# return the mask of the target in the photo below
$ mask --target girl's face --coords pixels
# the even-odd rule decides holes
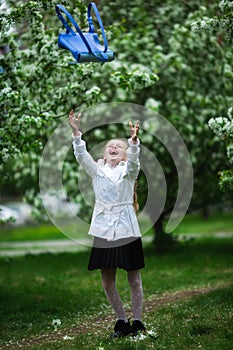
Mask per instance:
[[[116,165],[120,163],[119,162],[126,159],[126,151],[128,147],[126,143],[122,140],[112,139],[114,140],[111,140],[106,144],[104,152],[104,158],[106,162],[112,165]]]

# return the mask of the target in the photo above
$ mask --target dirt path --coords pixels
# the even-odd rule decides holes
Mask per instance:
[[[91,245],[91,240],[86,239],[82,239],[79,243],[75,242],[70,239],[55,239],[53,240],[44,240],[24,241],[0,242],[0,256],[23,256],[27,254],[31,254],[54,253],[75,252],[79,252],[87,250]]]
[[[104,330],[108,329],[110,324],[112,328],[112,322],[113,316],[111,315],[108,316],[105,315],[94,318],[91,318],[91,324],[88,318],[84,319],[82,323],[77,325],[70,328],[64,328],[60,330],[45,334],[31,337],[26,339],[23,339],[17,342],[10,342],[0,347],[0,350],[6,350],[4,349],[12,350],[33,345],[40,345],[44,343],[54,342],[58,341],[62,341],[66,339],[71,339],[78,336],[80,334],[93,332],[93,327],[95,328],[95,332],[102,334]],[[230,285],[225,283],[210,287],[204,287],[192,289],[183,290],[170,293],[164,293],[160,295],[153,295],[147,299],[144,303],[144,313],[146,313],[161,307],[165,305],[173,304],[186,301],[196,296],[206,294],[212,291],[226,287]]]

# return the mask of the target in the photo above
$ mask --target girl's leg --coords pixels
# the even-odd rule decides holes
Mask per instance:
[[[101,271],[102,277],[102,283],[105,293],[110,304],[113,308],[118,319],[124,320],[126,323],[127,321],[123,307],[122,301],[116,289],[116,269],[112,269],[110,270],[103,270]]]
[[[128,280],[130,287],[131,291],[131,295],[132,309],[134,320],[139,320],[140,322],[142,312],[143,304],[143,291],[140,270],[135,270],[133,271],[129,271],[128,274]]]
[[[140,272],[139,270],[136,270],[128,272],[128,279],[131,290],[132,309],[133,313],[134,320],[132,324],[132,334],[133,336],[137,336],[139,332],[144,331],[142,332],[146,331],[146,329],[144,325],[141,321],[141,317],[143,304],[143,293],[141,277]]]

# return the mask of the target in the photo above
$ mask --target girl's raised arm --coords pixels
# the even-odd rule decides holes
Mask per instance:
[[[80,113],[78,113],[77,117],[75,117],[73,109],[71,109],[69,115],[69,125],[71,126],[73,133],[74,136],[80,136],[81,133],[79,129],[81,117],[82,114]]]
[[[81,113],[78,113],[77,118],[74,114],[74,112],[72,108],[69,114],[69,125],[71,126],[73,133],[72,137],[73,137],[73,143],[74,154],[76,159],[78,163],[82,165],[83,169],[92,177],[95,176],[97,169],[97,164],[89,153],[86,148],[86,142],[81,138],[82,134],[79,128],[80,124],[81,117]]]
[[[127,163],[127,172],[129,176],[136,179],[138,175],[140,167],[139,157],[140,151],[140,146],[139,148],[140,143],[138,138],[139,126],[139,122],[137,122],[134,127],[131,121],[129,123],[131,137],[128,141],[130,147],[126,150],[128,162]]]
[[[138,138],[139,126],[139,122],[137,121],[134,127],[131,121],[129,123],[130,128],[130,132],[133,143],[136,144],[138,143]]]

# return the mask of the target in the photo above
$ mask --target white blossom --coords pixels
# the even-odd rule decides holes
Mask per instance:
[[[151,109],[155,111],[158,111],[161,104],[161,102],[156,100],[153,98],[148,98],[145,103],[145,107]]]
[[[209,127],[213,130],[215,134],[221,137],[227,130],[230,126],[230,121],[225,117],[218,117],[216,118],[211,118],[208,123]]]
[[[228,108],[227,114],[230,120],[231,119],[233,118],[233,107],[229,107],[231,108]]]
[[[157,337],[157,333],[152,330],[149,330],[147,331],[148,335],[155,337]]]
[[[7,162],[7,161],[9,157],[10,156],[9,151],[7,148],[3,148],[2,151],[2,160],[3,162]]]
[[[57,331],[58,327],[62,326],[61,325],[61,320],[59,319],[53,319],[52,323],[52,327],[53,326],[55,331]]]
[[[63,340],[71,340],[75,338],[73,337],[71,337],[67,335],[65,335],[64,337],[63,335]]]
[[[228,144],[226,148],[227,152],[227,156],[230,162],[233,164],[233,143],[229,143],[231,144]]]
[[[93,87],[85,92],[85,95],[87,99],[92,99],[100,94],[101,90],[98,86],[93,86]]]

